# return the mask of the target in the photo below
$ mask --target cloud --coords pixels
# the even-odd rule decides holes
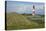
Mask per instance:
[[[7,2],[7,10],[8,12],[26,13],[29,14],[32,13],[32,9],[33,9],[33,4],[30,3],[29,5],[28,3],[21,3],[21,2]],[[35,2],[34,5],[35,5],[35,10],[37,10],[37,12],[39,13],[39,11],[40,11],[41,13],[43,13],[43,11],[41,11],[41,10],[44,10],[44,4],[38,3],[36,4]],[[38,11],[38,10],[40,10]]]

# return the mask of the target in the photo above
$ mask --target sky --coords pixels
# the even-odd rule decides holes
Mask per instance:
[[[44,3],[40,3],[36,2],[38,3],[34,2],[26,2],[14,1],[7,1],[7,12],[15,12],[21,14],[25,13],[26,14],[32,14],[33,6],[34,4],[35,8],[35,13],[38,14],[44,14],[45,8],[44,7]]]

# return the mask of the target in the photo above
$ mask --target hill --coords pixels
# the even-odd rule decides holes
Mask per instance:
[[[6,19],[7,17],[7,27],[8,31],[10,29],[15,29],[13,30],[18,29],[25,29],[36,28],[45,27],[41,25],[38,25],[40,24],[31,20],[33,19],[28,19],[28,16],[20,14],[12,13],[7,13],[6,17],[7,15]]]

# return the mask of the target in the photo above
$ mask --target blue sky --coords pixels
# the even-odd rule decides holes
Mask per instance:
[[[38,3],[34,2],[26,2],[14,1],[7,1],[7,12],[14,12],[22,14],[24,13],[27,14],[31,14],[32,12],[33,7],[32,9],[33,5],[35,5],[35,10],[36,14],[44,14],[44,3],[40,3],[36,2]]]

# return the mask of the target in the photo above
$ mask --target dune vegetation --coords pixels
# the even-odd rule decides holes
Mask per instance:
[[[15,29],[32,29],[32,28],[44,28],[44,16],[43,15],[39,15],[40,17],[39,18],[35,18],[35,16],[34,17],[32,15],[27,15],[25,14],[23,15],[23,14],[16,14],[16,13],[7,13],[6,18],[7,20],[6,21],[7,21],[7,28],[8,30],[15,30]],[[34,18],[35,18],[35,19]]]

